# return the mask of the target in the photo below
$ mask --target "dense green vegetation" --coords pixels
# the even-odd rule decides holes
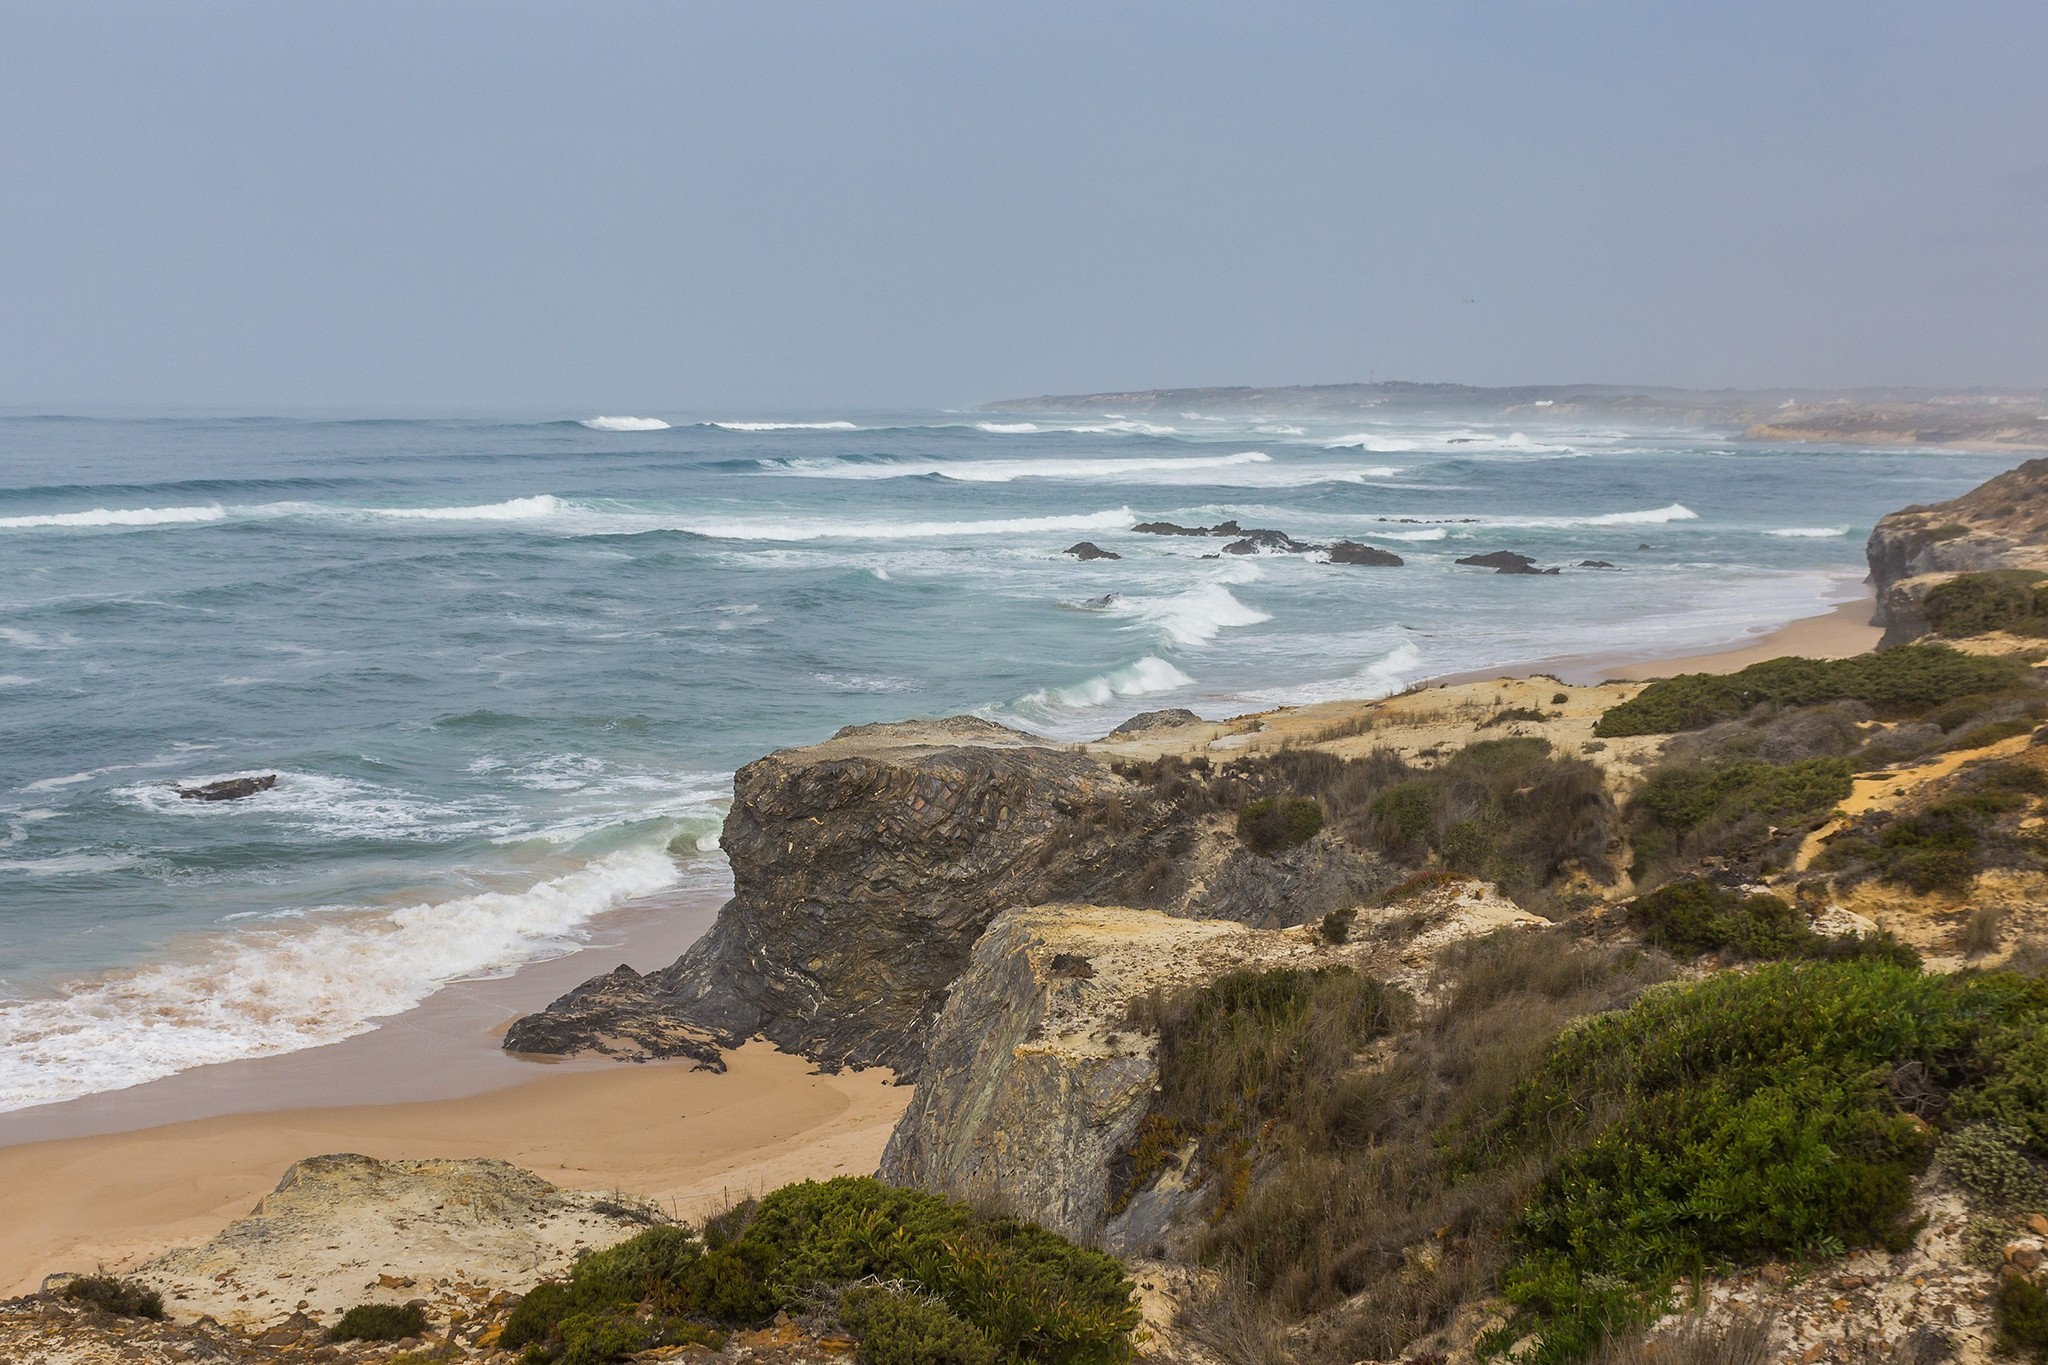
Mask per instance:
[[[1287,796],[1265,796],[1248,803],[1238,814],[1236,829],[1239,840],[1254,852],[1268,857],[1307,842],[1323,829],[1324,816],[1320,805],[1311,798]]]
[[[1628,815],[1635,852],[1633,872],[1638,881],[1651,880],[1666,867],[1696,864],[1705,858],[1742,858],[1741,869],[1750,872],[1766,870],[1776,855],[1788,854],[1805,833],[1825,822],[1832,810],[1853,791],[1853,768],[1845,758],[1825,757],[1780,764],[1751,759],[1709,764],[1669,762],[1659,767],[1629,804]]]
[[[2019,819],[2037,807],[2039,797],[2048,791],[2048,773],[2019,762],[1984,762],[1962,771],[1944,798],[1918,811],[1879,811],[1859,821],[1851,831],[1831,839],[1814,865],[1850,881],[1872,876],[1922,893],[1966,891],[1982,871],[1992,867],[2037,866],[2042,862],[2040,840],[2018,832]]]
[[[99,1310],[121,1316],[161,1320],[166,1316],[161,1295],[140,1282],[103,1275],[73,1277],[63,1285],[62,1295],[66,1300],[83,1303]]]
[[[1940,635],[1958,638],[2000,631],[2029,636],[2048,635],[2048,575],[2023,569],[1962,574],[1927,591],[1920,606],[1933,630]]]
[[[1551,884],[1579,870],[1602,882],[1612,878],[1608,855],[1616,815],[1599,770],[1584,759],[1556,755],[1542,737],[1515,737],[1473,743],[1429,765],[1411,763],[1387,749],[1354,760],[1317,750],[1288,750],[1222,765],[1171,758],[1116,765],[1118,774],[1147,786],[1153,796],[1194,814],[1249,810],[1270,798],[1258,821],[1274,820],[1290,800],[1313,801],[1328,827],[1352,847],[1382,854],[1398,865],[1419,868],[1429,864],[1495,881],[1512,895],[1540,904]]]
[[[1833,1255],[1860,1245],[1901,1246],[1910,1235],[1911,1183],[1938,1151],[1954,1179],[1997,1206],[2022,1207],[2048,1186],[2048,985],[2011,975],[1922,976],[1898,944],[1819,941],[1781,900],[1737,896],[1693,883],[1664,888],[1638,922],[1679,951],[1723,950],[1786,960],[1641,992],[1662,974],[1654,956],[1575,943],[1560,930],[1499,934],[1450,954],[1444,994],[1410,1026],[1384,1037],[1374,1066],[1356,1059],[1388,1027],[1384,1001],[1352,982],[1296,972],[1240,977],[1163,1005],[1159,1130],[1173,1146],[1197,1139],[1218,1183],[1196,1250],[1238,1293],[1209,1312],[1210,1341],[1232,1359],[1277,1360],[1287,1324],[1317,1323],[1290,1348],[1300,1360],[1387,1358],[1477,1296],[1501,1292],[1521,1315],[1487,1344],[1494,1352],[1534,1332],[1534,1365],[1580,1361],[1662,1312],[1676,1278],[1716,1268]],[[2008,1308],[2008,1334],[2019,1340],[2032,1308],[2019,1289]]]
[[[1796,907],[1773,895],[1728,890],[1700,880],[1675,881],[1636,898],[1629,906],[1630,920],[1647,941],[1670,952],[1687,956],[1709,953],[1759,960],[1872,958],[1915,969],[1920,965],[1917,953],[1886,932],[1833,938],[1814,932]]]
[[[423,1308],[417,1304],[360,1304],[347,1310],[329,1334],[333,1339],[383,1342],[422,1337],[427,1330],[427,1320]]]
[[[1594,735],[1605,738],[1687,731],[1742,717],[1759,705],[1806,706],[1845,700],[1860,701],[1885,714],[1905,717],[1973,694],[1994,693],[2020,684],[2029,678],[2027,666],[2018,660],[1972,656],[1938,645],[1915,644],[1838,660],[1819,660],[1790,657],[1766,661],[1727,675],[1685,674],[1652,683],[1634,698],[1609,709],[1595,726]]]
[[[1110,1365],[1130,1359],[1136,1316],[1130,1282],[1114,1258],[1079,1248],[1033,1224],[979,1216],[960,1203],[863,1178],[794,1184],[707,1223],[700,1235],[680,1226],[659,1227],[580,1261],[569,1279],[540,1285],[516,1307],[501,1341],[533,1362],[597,1365],[656,1345],[716,1341],[717,1329],[758,1325],[780,1311],[831,1312],[862,1342],[863,1358],[879,1365],[929,1365],[1042,1362],[1046,1365]]]

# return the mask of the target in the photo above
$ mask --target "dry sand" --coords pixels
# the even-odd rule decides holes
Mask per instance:
[[[1868,595],[1840,604],[1828,613],[1798,620],[1759,636],[1756,642],[1694,656],[1606,667],[1600,676],[1613,680],[1643,680],[1690,672],[1729,673],[1765,660],[1791,655],[1813,658],[1844,658],[1874,650],[1883,633],[1882,628],[1869,624],[1875,601]]]
[[[514,1087],[462,1098],[407,1103],[232,1114],[125,1132],[20,1144],[0,1149],[0,1297],[32,1291],[49,1272],[128,1268],[167,1248],[204,1241],[253,1206],[295,1160],[315,1154],[350,1152],[388,1159],[490,1156],[510,1161],[565,1187],[620,1192],[657,1200],[684,1215],[802,1178],[871,1173],[910,1092],[881,1070],[821,1076],[805,1061],[756,1042],[731,1055],[725,1075],[693,1070],[688,1063],[615,1064],[596,1070],[548,1074]]]

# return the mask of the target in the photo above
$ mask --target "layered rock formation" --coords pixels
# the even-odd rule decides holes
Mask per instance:
[[[970,1200],[992,1201],[1072,1238],[1095,1239],[1119,1254],[1146,1252],[1166,1240],[1207,1192],[1187,1180],[1183,1161],[1113,1210],[1112,1181],[1116,1161],[1149,1110],[1158,1076],[1155,1036],[1134,1029],[1127,1018],[1131,1002],[1153,991],[1198,987],[1232,970],[1347,964],[1422,994],[1429,963],[1445,945],[1476,934],[1544,924],[1479,882],[1461,882],[1431,889],[1392,908],[1361,911],[1346,944],[1331,944],[1310,926],[1273,931],[1113,906],[1057,905],[1010,911],[990,925],[935,1026],[916,1095],[891,1137],[880,1171],[884,1179]]]
[[[671,967],[640,977],[625,969],[574,990],[544,1013],[520,1020],[506,1036],[508,1050],[562,1053],[589,1049],[624,1056],[694,1056],[713,1062],[712,1045],[733,1046],[757,1034],[830,1067],[884,1065],[913,1076],[921,1059],[924,1035],[985,926],[1004,908],[1070,899],[1111,900],[1158,859],[1172,860],[1188,834],[1170,811],[1096,760],[987,721],[958,719],[850,728],[825,744],[773,754],[740,770],[721,842],[733,869],[735,893],[710,932]]]
[[[1920,603],[1928,589],[1958,573],[2005,569],[2048,570],[2048,459],[2030,460],[1952,500],[1930,505],[1909,507],[1881,518],[1865,548],[1878,604],[1872,623],[1886,628],[1882,647],[1905,642],[1929,632]]]

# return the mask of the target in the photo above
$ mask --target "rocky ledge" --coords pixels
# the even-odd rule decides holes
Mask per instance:
[[[1927,633],[1930,629],[1920,604],[1927,590],[1958,573],[2006,569],[2048,570],[2048,458],[2028,461],[1954,499],[1937,504],[1909,507],[1879,519],[1865,548],[1878,603],[1872,623],[1886,628],[1882,646],[1904,643]]]
[[[883,1179],[973,1201],[1000,1201],[1008,1210],[1072,1238],[1095,1240],[1121,1255],[1150,1251],[1206,1196],[1171,1169],[1112,1211],[1113,1166],[1149,1109],[1158,1078],[1156,1036],[1133,1028],[1127,1017],[1131,1003],[1153,991],[1200,986],[1232,970],[1349,965],[1422,994],[1429,965],[1441,948],[1458,939],[1501,929],[1544,924],[1480,882],[1437,886],[1392,908],[1361,910],[1345,944],[1330,944],[1313,926],[1263,931],[1227,921],[1192,920],[1118,906],[1059,905],[1009,911],[989,926],[936,1024],[916,1094],[892,1136],[880,1167]]]

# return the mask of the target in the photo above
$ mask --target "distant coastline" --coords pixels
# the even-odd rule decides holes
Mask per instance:
[[[1359,384],[1166,388],[1041,396],[991,401],[982,410],[1003,413],[1305,417],[1393,416],[1542,423],[1605,422],[1711,431],[1732,439],[1788,443],[1948,449],[1973,452],[2048,452],[2048,392],[2024,390],[1879,389],[1834,391],[1798,389],[1710,390],[1594,384],[1498,386],[1382,381]]]

